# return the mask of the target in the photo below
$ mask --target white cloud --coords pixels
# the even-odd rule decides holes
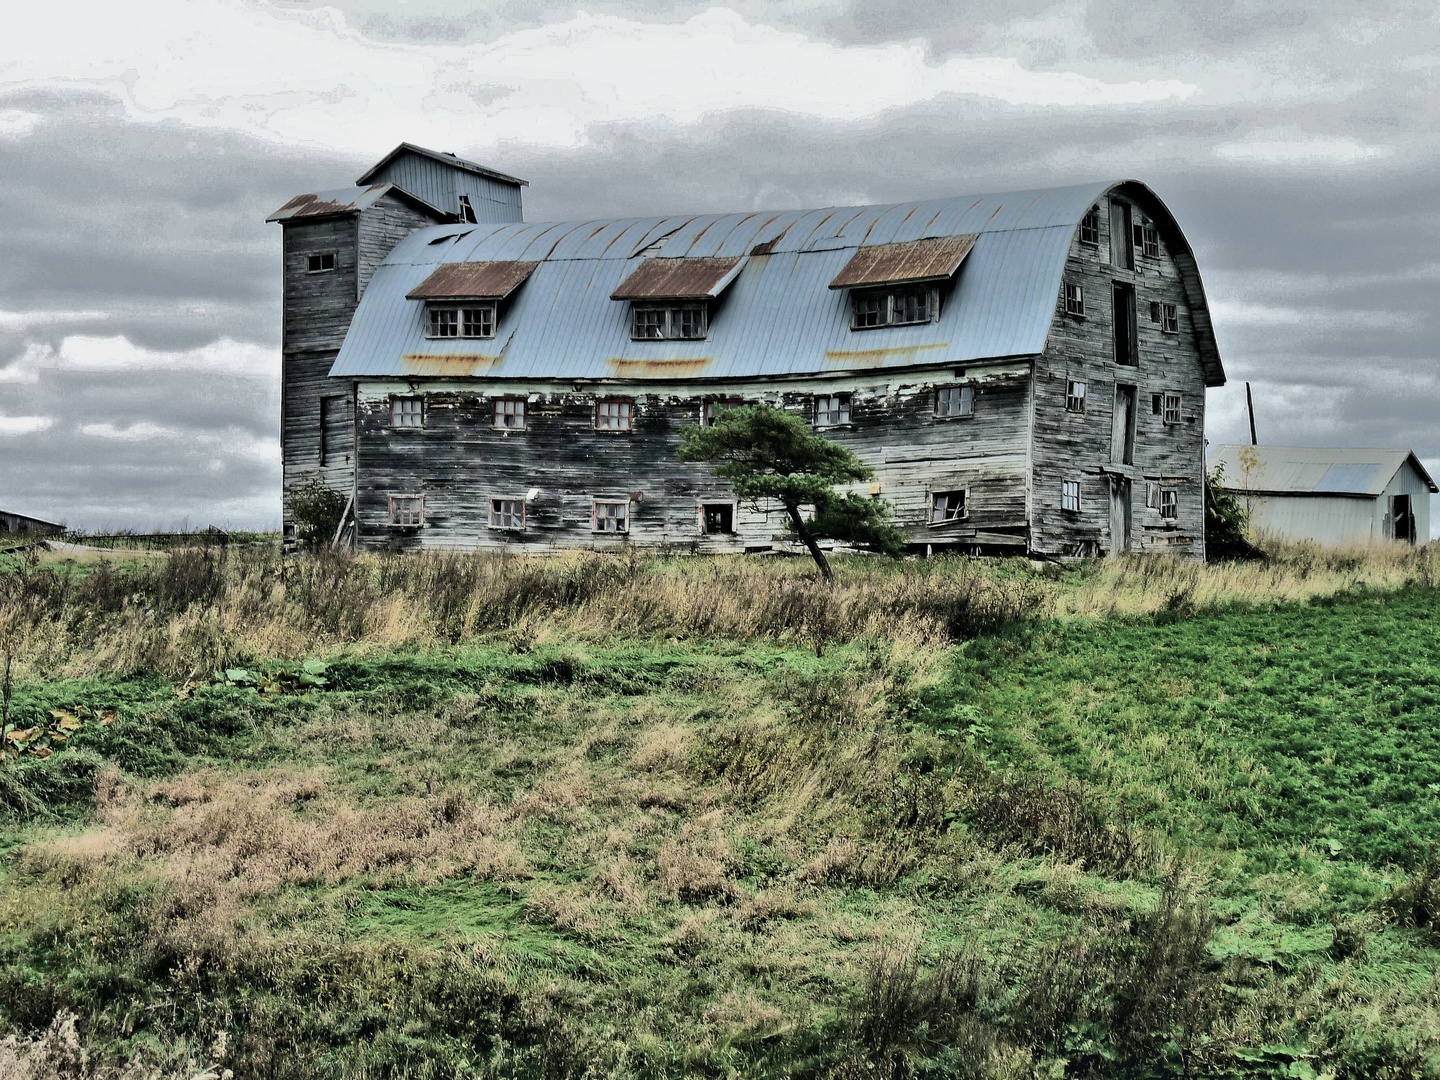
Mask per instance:
[[[77,370],[121,372],[160,369],[169,371],[196,370],[225,374],[279,377],[279,358],[275,351],[255,344],[226,338],[195,349],[171,351],[145,349],[123,336],[105,337],[82,335],[75,335],[64,338],[58,351],[35,351],[37,365]]]
[[[1217,327],[1243,326],[1276,328],[1285,327],[1307,327],[1316,331],[1348,328],[1377,330],[1413,328],[1421,323],[1421,316],[1414,312],[1393,311],[1382,309],[1340,309],[1328,307],[1311,308],[1219,299],[1210,302],[1209,306]]]
[[[43,416],[18,416],[14,417],[0,416],[0,437],[10,437],[28,435],[45,431],[53,425],[54,421],[53,417]]]
[[[130,441],[142,441],[160,438],[175,439],[183,437],[183,432],[149,422],[137,422],[121,428],[109,422],[84,424],[79,429],[81,435],[94,438]]]
[[[855,120],[953,93],[972,94],[1018,106],[1125,106],[1182,100],[1197,92],[1196,86],[1173,78],[1108,81],[1074,71],[1034,71],[1010,57],[953,57],[938,63],[927,62],[923,43],[843,46],[748,21],[741,15],[718,7],[676,24],[579,13],[566,22],[507,34],[490,43],[451,46],[394,44],[364,38],[336,10],[284,11],[240,0],[147,0],[140,18],[135,7],[102,0],[61,5],[29,5],[7,16],[8,50],[0,61],[0,87],[98,87],[119,94],[134,118],[180,120],[359,153],[406,138],[441,146],[474,147],[507,143],[577,146],[592,124],[662,120],[689,123],[720,109],[772,108],[833,121]]]
[[[1346,165],[1386,158],[1393,155],[1394,147],[1368,145],[1348,137],[1305,136],[1297,133],[1266,133],[1254,133],[1243,140],[1217,145],[1212,152],[1218,157],[1232,161],[1262,165]]]
[[[30,134],[41,122],[42,117],[36,114],[15,108],[0,109],[0,139],[20,139]]]

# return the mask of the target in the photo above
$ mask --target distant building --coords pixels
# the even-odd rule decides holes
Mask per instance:
[[[285,491],[316,476],[350,498],[345,535],[359,548],[621,549],[633,545],[719,552],[767,551],[786,540],[782,513],[744,503],[704,465],[676,461],[680,431],[737,404],[764,402],[798,413],[876,470],[860,491],[889,501],[912,549],[1075,555],[1159,550],[1202,557],[1205,390],[1226,381],[1196,261],[1178,225],[1154,192],[1134,181],[890,205],[542,223],[521,220],[521,181],[456,158],[404,144],[347,189],[298,196],[270,218],[283,226],[283,466]]]
[[[1253,531],[1285,539],[1308,540],[1327,545],[1342,545],[1391,541],[1426,544],[1430,535],[1430,496],[1438,488],[1413,451],[1402,449],[1356,449],[1222,445],[1213,449],[1210,466],[1223,465],[1225,486],[1243,497],[1250,510]]]
[[[66,528],[63,524],[56,523],[26,515],[0,510],[0,531],[15,534],[42,536],[64,535]]]

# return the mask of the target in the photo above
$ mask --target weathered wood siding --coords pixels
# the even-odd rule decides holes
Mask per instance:
[[[433,219],[402,200],[389,193],[359,215],[358,228],[358,264],[356,286],[356,299],[361,296],[378,266],[401,239],[411,232],[436,223]]]
[[[1030,514],[1033,551],[1050,554],[1094,554],[1115,551],[1119,538],[1111,535],[1111,477],[1131,480],[1131,550],[1176,552],[1204,557],[1203,469],[1205,385],[1188,297],[1164,227],[1159,226],[1159,256],[1145,256],[1137,243],[1132,271],[1111,265],[1109,200],[1101,200],[1099,244],[1081,243],[1078,229],[1066,264],[1065,281],[1084,288],[1085,317],[1067,316],[1062,285],[1046,350],[1035,368]],[[1118,365],[1113,358],[1113,284],[1133,284],[1137,310],[1139,366]],[[1112,436],[1117,384],[1136,386],[1135,453],[1131,466],[1112,461]],[[1175,521],[1162,520],[1158,507],[1146,504],[1150,484],[1178,491],[1178,515]],[[1152,410],[1154,394],[1180,394],[1181,421],[1170,424]],[[1179,332],[1167,333],[1149,317],[1151,302],[1176,305]],[[1082,380],[1088,385],[1084,413],[1066,412],[1067,381]],[[1077,513],[1061,509],[1063,481],[1080,480],[1082,509]],[[1138,205],[1131,205],[1135,225],[1155,225]]]
[[[850,393],[850,423],[822,429],[827,436],[851,448],[876,469],[877,494],[893,503],[898,520],[915,545],[1023,544],[1025,525],[1025,456],[1029,411],[1029,364],[1007,364],[959,373],[949,370],[895,379],[880,371],[857,379],[695,386],[630,383],[581,388],[535,383],[500,384],[360,382],[358,392],[361,473],[358,506],[361,547],[573,547],[674,546],[697,551],[766,550],[786,541],[781,513],[736,504],[733,535],[704,534],[699,523],[701,503],[736,501],[727,484],[714,478],[707,466],[677,462],[681,427],[698,423],[705,400],[765,401],[812,417],[815,394]],[[965,381],[977,388],[973,416],[937,420],[934,387]],[[630,532],[627,538],[592,532],[592,499],[629,500]],[[594,431],[595,402],[606,397],[634,400],[633,430],[627,433]],[[963,520],[932,528],[928,524],[931,492],[968,489],[970,511]],[[507,532],[489,527],[491,498],[527,498],[525,529]],[[426,420],[422,429],[396,429],[389,424],[391,395],[422,395]],[[493,428],[493,397],[526,398],[527,430],[505,431]],[[389,499],[399,494],[425,497],[425,524],[417,528],[389,524]]]

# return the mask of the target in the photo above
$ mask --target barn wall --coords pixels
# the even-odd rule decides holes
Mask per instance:
[[[411,388],[406,382],[361,382],[358,387],[361,474],[358,507],[361,547],[605,548],[672,545],[699,551],[764,550],[786,542],[781,513],[737,506],[734,535],[705,535],[698,524],[701,502],[733,500],[727,484],[712,477],[708,467],[677,462],[680,428],[698,422],[704,400],[764,401],[811,416],[815,393],[851,393],[851,424],[823,429],[826,436],[850,447],[875,468],[879,496],[893,502],[898,522],[916,545],[1025,543],[1024,457],[1029,409],[1027,363],[966,371],[861,379],[693,386],[632,383],[580,388],[552,384],[435,382]],[[629,540],[591,532],[591,498],[631,499]],[[934,416],[935,386],[964,381],[976,386],[974,416],[941,421]],[[633,397],[636,417],[631,433],[595,432],[593,420],[596,397]],[[527,503],[526,527],[518,533],[489,529],[489,499],[525,497],[533,488],[539,493]],[[970,512],[964,520],[934,528],[927,525],[932,491],[970,491]],[[389,422],[390,395],[415,393],[425,397],[424,429],[394,429]],[[493,396],[525,396],[528,430],[509,433],[492,428]],[[426,524],[415,529],[387,523],[391,495],[424,495]]]
[[[1338,546],[1379,542],[1386,538],[1382,525],[1384,500],[1368,497],[1300,493],[1291,495],[1241,495],[1249,509],[1251,532],[1262,540],[1267,537],[1310,541],[1329,546]]]
[[[1188,297],[1172,252],[1173,238],[1160,228],[1160,257],[1145,257],[1137,244],[1133,271],[1111,266],[1109,199],[1101,201],[1099,245],[1081,243],[1077,229],[1066,264],[1065,281],[1083,286],[1085,317],[1066,315],[1063,284],[1045,352],[1035,366],[1031,522],[1034,551],[1050,554],[1089,554],[1115,551],[1118,539],[1111,534],[1111,476],[1131,480],[1131,550],[1178,552],[1199,557],[1204,555],[1203,471],[1205,383]],[[1136,289],[1138,366],[1121,366],[1114,361],[1112,284],[1126,282]],[[1137,387],[1134,464],[1112,463],[1112,428],[1118,383]],[[1178,491],[1178,519],[1168,523],[1146,502],[1150,484]],[[1153,394],[1180,393],[1182,422],[1168,425],[1152,409]],[[1178,333],[1166,333],[1150,317],[1150,302],[1175,303],[1179,318]],[[1085,413],[1066,412],[1066,382],[1077,378],[1088,384]],[[1062,482],[1080,480],[1082,509],[1077,513],[1061,509]],[[1131,206],[1135,223],[1152,224],[1138,206]]]
[[[1417,542],[1421,544],[1428,543],[1430,536],[1430,493],[1428,485],[1411,463],[1407,460],[1392,478],[1381,499],[1376,500],[1376,516],[1375,535],[1393,538],[1394,528],[1389,516],[1391,496],[1401,494],[1409,494],[1416,519],[1416,530]]]
[[[358,240],[357,302],[364,291],[376,269],[398,242],[411,232],[436,223],[432,217],[416,209],[392,193],[388,193],[359,215]]]
[[[450,214],[459,214],[458,194],[468,194],[480,222],[518,222],[522,220],[522,194],[518,186],[458,168],[419,154],[403,152],[382,169],[367,175],[367,183],[392,182],[438,209]]]

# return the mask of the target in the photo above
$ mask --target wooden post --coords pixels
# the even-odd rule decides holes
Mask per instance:
[[[1254,411],[1250,384],[1247,380],[1246,385],[1247,406],[1252,446],[1258,445],[1256,434],[1255,416]]]

